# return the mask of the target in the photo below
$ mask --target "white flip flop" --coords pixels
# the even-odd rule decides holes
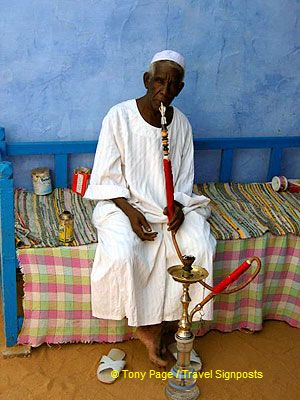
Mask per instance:
[[[190,362],[193,369],[198,372],[199,371],[201,371],[202,367],[202,362],[199,356],[195,350],[193,348],[190,354]],[[177,360],[177,343],[175,342],[168,346],[168,349],[176,360]]]
[[[124,359],[126,353],[119,349],[114,348],[109,351],[108,356],[103,355],[100,361],[99,365],[97,369],[97,376],[98,380],[104,383],[110,384],[114,382],[118,377],[120,373],[123,369],[126,363]]]

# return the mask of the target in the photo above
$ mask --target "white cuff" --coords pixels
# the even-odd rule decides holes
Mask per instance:
[[[94,200],[107,200],[122,197],[128,199],[130,198],[130,194],[128,189],[124,187],[116,185],[98,185],[90,184],[88,187],[84,196],[84,198]]]
[[[196,206],[200,207],[204,207],[208,205],[210,201],[210,199],[202,195],[197,195],[193,193],[192,192],[192,196],[189,196],[184,193],[180,192],[175,192],[174,195],[174,200],[178,201],[180,203],[185,207],[192,207],[194,208]]]

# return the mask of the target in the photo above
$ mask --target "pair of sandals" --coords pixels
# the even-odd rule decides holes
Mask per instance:
[[[97,376],[98,380],[104,383],[109,384],[113,383],[119,376],[124,367],[126,363],[125,359],[125,352],[119,349],[114,348],[110,350],[107,356],[103,355],[100,361],[99,365],[97,369]],[[199,356],[194,349],[192,349],[190,359],[191,365],[194,371],[200,371],[202,368],[202,362]],[[168,346],[168,349],[177,361],[177,346],[176,341]]]

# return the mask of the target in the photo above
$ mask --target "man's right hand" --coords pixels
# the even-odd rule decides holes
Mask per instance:
[[[129,219],[133,230],[142,241],[154,241],[157,236],[157,232],[153,232],[150,225],[149,224],[144,216],[141,212],[134,208],[127,213],[127,215]]]
[[[128,201],[124,198],[116,198],[111,200],[125,213],[129,219],[133,230],[142,241],[148,240],[149,241],[154,241],[157,236],[157,232],[152,231],[151,227],[142,213],[128,203]]]

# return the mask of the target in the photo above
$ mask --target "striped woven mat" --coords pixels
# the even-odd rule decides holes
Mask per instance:
[[[212,214],[209,220],[212,232],[218,240],[235,239],[244,239],[252,237],[259,237],[268,231],[274,235],[285,235],[289,233],[300,235],[300,193],[274,192],[269,183],[263,184],[208,183],[194,186],[194,192],[203,194],[211,199]],[[67,189],[55,189],[51,194],[44,196],[39,196],[18,188],[15,193],[16,238],[23,242],[26,247],[59,247],[58,234],[59,216],[62,211],[69,210],[74,216],[74,241],[72,245],[77,246],[97,242],[96,231],[91,222],[91,218],[96,202],[87,200]]]
[[[16,220],[15,232],[17,239],[23,242],[26,247],[55,247],[62,246],[58,239],[59,215],[64,211],[70,211],[74,217],[74,240],[70,245],[77,246],[97,242],[97,238],[96,231],[91,221],[92,213],[97,201],[92,201],[84,199],[79,195],[68,189],[57,188],[51,194],[42,196],[20,189],[15,190],[14,198],[15,210],[15,222]]]
[[[274,235],[286,235],[288,232],[300,236],[300,193],[280,192],[275,192],[272,188],[270,183],[252,183],[248,184],[228,183],[210,183],[193,186],[195,193],[202,194],[210,198],[212,213],[209,220],[212,232],[216,238],[220,240],[233,239],[243,239],[253,237],[259,237],[268,231]]]

